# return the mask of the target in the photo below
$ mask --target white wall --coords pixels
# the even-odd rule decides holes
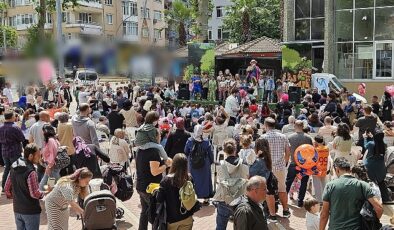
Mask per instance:
[[[217,6],[224,6],[224,7],[232,5],[232,4],[231,0],[213,0],[214,7],[213,8],[212,15],[208,23],[208,25],[210,29],[212,32],[212,40],[218,40],[218,28],[220,28],[223,24],[222,19],[223,21],[223,17],[221,18],[217,18],[217,14],[216,9]]]

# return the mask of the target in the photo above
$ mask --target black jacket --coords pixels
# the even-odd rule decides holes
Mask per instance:
[[[236,207],[234,214],[234,230],[268,230],[267,222],[264,214],[262,205],[256,203],[245,196],[241,196],[241,197],[234,201],[231,205]]]
[[[187,141],[190,136],[191,135],[183,130],[181,130],[177,129],[177,130],[169,135],[165,146],[165,150],[168,156],[168,157],[172,158],[178,153],[183,153],[184,151],[184,147]]]
[[[12,164],[11,168],[10,175],[12,186],[13,200],[13,204],[14,212],[20,214],[28,215],[41,214],[41,206],[40,208],[39,200],[31,197],[27,181],[28,177],[31,172],[35,171],[33,164],[21,157],[16,161]]]
[[[110,160],[109,156],[100,149],[100,148],[93,144],[88,144],[87,146],[91,151],[91,155],[90,157],[86,157],[83,152],[78,154],[75,154],[75,165],[77,169],[84,167],[87,167],[93,174],[93,178],[101,178],[102,176],[100,169],[100,167],[98,161],[97,156],[105,162],[109,164]]]

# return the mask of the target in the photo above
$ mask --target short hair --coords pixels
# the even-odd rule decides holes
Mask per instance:
[[[112,110],[116,110],[118,107],[118,103],[116,102],[112,102],[111,107]]]
[[[246,191],[250,192],[251,191],[258,188],[263,184],[263,185],[266,189],[266,179],[264,177],[258,176],[252,176],[248,181],[246,185]]]
[[[36,153],[39,149],[37,145],[35,143],[31,143],[27,145],[24,149],[24,158],[27,159],[28,159],[29,155]]]
[[[350,162],[345,158],[344,157],[340,157],[334,160],[334,168],[336,168],[349,172],[351,168]]]
[[[155,111],[151,111],[147,113],[145,119],[145,123],[150,124],[151,124],[156,121],[158,121],[160,117],[159,118],[159,114]]]
[[[99,119],[100,122],[102,122],[106,120],[107,118],[104,116],[100,116]]]
[[[367,114],[371,114],[372,110],[372,107],[369,105],[365,105],[363,108],[365,113]]]
[[[118,137],[119,135],[124,134],[124,133],[123,129],[117,128],[119,129],[115,129],[114,134],[114,136]]]
[[[264,121],[264,125],[270,128],[275,128],[276,121],[274,121],[276,120],[270,117],[266,118]]]
[[[315,198],[306,198],[308,199],[304,200],[303,204],[306,211],[311,212],[311,208],[316,205],[319,204],[319,200],[318,202]]]
[[[301,120],[296,120],[295,125],[296,129],[297,128],[303,129],[304,127],[304,122]]]
[[[291,115],[291,117],[290,115],[288,119],[289,123],[294,123],[296,120],[295,116]]]
[[[6,111],[4,114],[4,118],[5,120],[9,120],[13,118],[15,114],[13,113],[15,112],[8,110],[10,111]]]
[[[318,135],[314,137],[315,142],[320,144],[324,144],[325,142],[324,143],[324,138],[320,135]]]
[[[79,105],[79,110],[80,112],[84,112],[88,111],[89,107],[90,108],[89,104],[85,103],[83,103]]]
[[[231,94],[234,94],[239,92],[239,89],[238,88],[234,88],[231,90]]]
[[[236,153],[237,149],[237,144],[235,140],[231,138],[230,139],[226,139],[223,144],[223,151],[228,155],[234,155],[232,154]]]
[[[69,114],[68,114],[64,112],[60,113],[58,116],[58,120],[60,123],[64,123],[68,122],[69,118]]]
[[[330,116],[326,116],[324,119],[324,123],[326,124],[330,124],[331,125],[332,124],[332,120]]]

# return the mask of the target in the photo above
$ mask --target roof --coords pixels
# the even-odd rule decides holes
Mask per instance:
[[[226,52],[238,46],[236,45],[238,44],[234,43],[225,42],[215,46],[215,55],[221,55]],[[188,56],[188,46],[186,46],[176,49],[173,54],[175,57],[182,58],[182,57],[187,58]]]
[[[244,53],[280,53],[281,51],[281,47],[280,42],[278,39],[274,39],[263,36],[263,37],[254,40],[244,44],[240,45],[237,47],[228,51],[223,53],[223,55],[233,54]]]
[[[179,48],[178,49],[173,52],[175,53],[173,53],[175,57],[179,57],[179,58],[183,57],[187,58],[185,57],[188,57],[188,47],[186,46]]]

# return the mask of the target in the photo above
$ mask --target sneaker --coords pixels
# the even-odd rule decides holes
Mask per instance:
[[[288,218],[291,216],[291,212],[288,210],[283,210],[283,217]]]
[[[276,216],[269,215],[267,219],[268,222],[275,223],[277,222],[277,216],[275,215]]]

